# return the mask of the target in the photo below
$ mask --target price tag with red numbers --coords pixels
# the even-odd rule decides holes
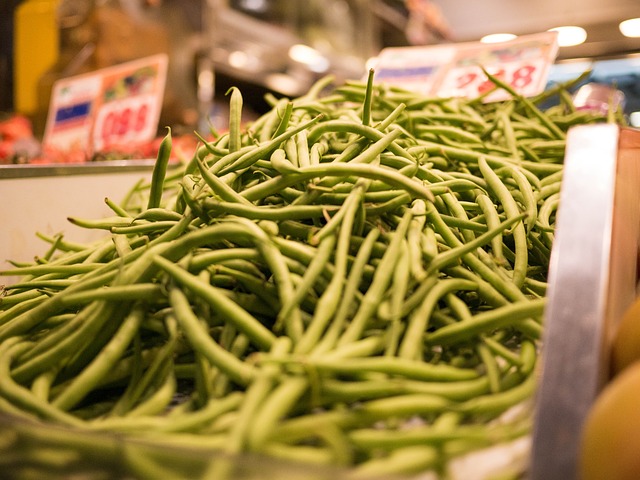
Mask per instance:
[[[502,89],[495,90],[495,85],[488,77],[485,72],[508,85],[519,94],[527,97],[536,95],[544,90],[550,67],[555,60],[557,52],[557,34],[553,32],[546,32],[542,34],[520,37],[510,41],[493,44],[468,45],[458,50],[456,57],[451,63],[439,87],[437,94],[443,97],[460,96],[470,98],[484,96],[486,101],[498,101],[510,98],[509,93]]]
[[[56,82],[53,89],[43,144],[45,148],[51,148],[61,151],[83,150],[89,155],[95,152],[123,149],[129,151],[139,145],[143,145],[152,140],[156,135],[165,87],[168,59],[166,55],[161,54],[129,62],[82,75],[63,79]]]
[[[502,89],[497,89],[485,72],[508,85],[519,94],[526,96],[533,96],[543,91],[546,85],[549,70],[557,55],[557,34],[553,32],[544,32],[539,34],[518,37],[513,40],[492,44],[485,44],[478,42],[471,42],[451,45],[450,58],[439,66],[440,70],[438,77],[431,80],[428,86],[428,92],[424,92],[425,84],[416,89],[416,78],[411,77],[412,66],[408,64],[402,66],[394,65],[396,71],[404,69],[404,77],[398,73],[393,80],[395,84],[404,88],[441,97],[460,97],[473,98],[482,97],[485,102],[510,99],[509,93]],[[411,56],[405,54],[405,58],[432,58],[431,50],[442,51],[441,45],[434,47],[404,47],[408,49],[416,49]],[[375,67],[385,69],[387,56],[383,49],[382,62]]]
[[[529,60],[525,62],[510,62],[494,67],[466,66],[450,69],[446,76],[437,95],[444,97],[451,97],[455,96],[473,98],[485,95],[485,101],[497,101],[509,99],[511,94],[501,89],[495,89],[495,85],[488,77],[485,72],[508,85],[520,94],[527,97],[535,95],[541,91],[541,82],[543,89],[546,78],[546,62],[542,60]]]

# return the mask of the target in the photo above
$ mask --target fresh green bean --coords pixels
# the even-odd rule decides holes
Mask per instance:
[[[168,131],[161,143],[158,152],[156,162],[154,166],[149,194],[149,199],[147,204],[147,208],[155,208],[160,206],[167,168],[170,158],[172,146],[172,140],[171,129],[169,127]]]
[[[502,204],[506,214],[510,218],[518,217],[521,213],[512,195],[509,190],[491,168],[484,158],[480,158],[478,164],[483,176],[496,196]],[[516,252],[516,257],[513,269],[513,283],[520,288],[523,284],[528,264],[528,250],[525,227],[522,223],[517,223],[514,227],[512,232],[515,244]]]
[[[61,392],[56,397],[53,401],[52,405],[62,410],[68,410],[74,406],[84,398],[98,383],[103,375],[114,365],[116,361],[124,352],[138,330],[142,321],[144,314],[143,306],[140,304],[133,307],[130,314],[125,318],[122,325],[110,341],[83,371]]]
[[[417,359],[422,358],[422,333],[427,330],[427,324],[432,311],[435,307],[438,300],[450,292],[465,290],[472,290],[478,287],[474,283],[464,279],[447,279],[440,282],[431,289],[425,297],[423,301],[410,316],[408,320],[408,324],[405,332],[398,353],[398,357],[409,359]]]
[[[213,287],[199,281],[195,277],[171,262],[161,257],[155,257],[154,262],[167,272],[177,281],[198,294],[220,312],[225,314],[229,319],[233,321],[237,328],[244,332],[254,341],[261,346],[270,346],[276,338],[268,329],[226,297],[220,293]],[[191,320],[191,315],[187,315]],[[184,299],[178,299],[179,302]],[[183,300],[180,304],[184,304]]]
[[[14,381],[10,372],[11,364],[11,360],[31,345],[24,343],[20,337],[13,337],[0,344],[0,395],[14,404],[20,406],[29,412],[40,415],[44,418],[58,421],[65,425],[76,426],[82,426],[84,422],[73,416],[54,407],[49,403],[38,398],[31,392],[27,389]]]
[[[512,322],[517,326],[517,322],[541,315],[544,309],[546,299],[536,299],[528,302],[516,303],[511,304],[489,311],[480,313],[465,321],[443,327],[431,333],[427,333],[425,341],[429,344],[437,344],[441,345],[462,341],[487,330],[498,328]]]

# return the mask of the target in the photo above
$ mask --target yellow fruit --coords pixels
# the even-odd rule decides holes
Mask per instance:
[[[634,361],[640,359],[640,299],[637,299],[625,312],[622,317],[615,333],[612,346],[611,370],[614,375],[620,372]]]
[[[584,428],[580,448],[580,480],[640,480],[640,361],[636,361],[627,367],[608,384],[598,396],[588,415]]]

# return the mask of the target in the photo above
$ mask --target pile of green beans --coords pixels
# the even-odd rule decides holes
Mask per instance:
[[[573,108],[563,85],[536,98],[493,103],[476,100],[429,98],[374,82],[372,71],[366,81],[334,85],[324,78],[298,99],[267,97],[273,108],[251,123],[242,122],[242,95],[236,87],[229,91],[230,115],[228,130],[202,142],[192,157],[171,165],[171,131],[163,139],[151,181],[137,183],[121,203],[105,199],[114,215],[98,219],[69,218],[73,225],[106,231],[105,239],[86,245],[38,234],[49,246],[42,256],[1,273],[23,279],[4,288],[0,304],[0,412],[79,431],[184,448],[259,455],[307,464],[345,467],[349,479],[433,471],[445,477],[450,461],[466,453],[518,439],[530,433],[548,268],[562,174],[565,134],[571,125],[612,120]],[[48,470],[73,471],[77,456],[38,455],[7,440],[1,447],[13,453],[0,458],[0,470],[48,463]],[[133,478],[153,478],[155,471],[179,479],[181,463],[124,454]],[[213,461],[198,474],[209,479],[233,475],[233,464]],[[58,433],[54,438],[74,449],[100,449]],[[538,106],[553,94],[560,100],[545,111]]]

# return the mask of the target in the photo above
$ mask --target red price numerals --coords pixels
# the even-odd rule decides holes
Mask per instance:
[[[512,86],[519,89],[528,86],[533,80],[533,76],[536,70],[536,67],[531,65],[524,65],[519,68],[513,72],[512,77],[510,82]]]
[[[148,122],[149,109],[148,105],[144,103],[134,107],[126,107],[119,110],[115,109],[111,110],[105,115],[100,132],[102,142],[106,145],[116,143],[123,140],[126,136],[138,134],[144,130]]]
[[[504,69],[497,70],[491,73],[494,77],[507,83],[511,86],[517,89],[521,89],[527,87],[534,79],[534,75],[536,71],[536,67],[532,65],[524,65],[510,72]],[[457,77],[455,82],[457,90],[464,90],[477,83],[476,89],[479,94],[485,93],[494,88],[494,83],[483,74],[479,72],[472,72],[468,71]]]
[[[462,90],[466,88],[476,82],[480,75],[475,72],[466,72],[455,79],[455,89]]]

